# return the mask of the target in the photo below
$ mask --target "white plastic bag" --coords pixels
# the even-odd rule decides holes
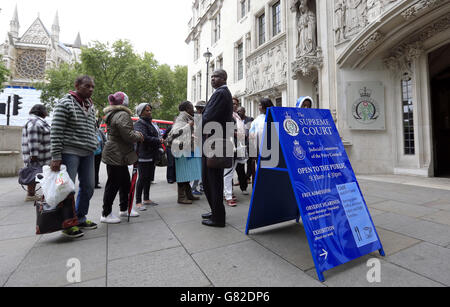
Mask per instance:
[[[71,193],[75,192],[75,185],[68,174],[67,169],[65,165],[61,165],[60,172],[52,172],[49,166],[43,166],[43,179],[36,178],[36,181],[40,182],[41,186],[46,202],[50,207],[55,208],[68,197]]]

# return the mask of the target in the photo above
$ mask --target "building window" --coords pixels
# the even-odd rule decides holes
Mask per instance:
[[[276,36],[277,34],[281,33],[281,6],[279,1],[273,5],[272,8],[272,36]]]
[[[412,94],[412,82],[411,78],[406,79],[402,80],[402,110],[403,118],[404,140],[404,149],[405,155],[415,155],[415,147],[414,124],[414,108]]]
[[[29,79],[37,80],[44,79],[45,75],[46,61],[46,51],[24,50],[18,50],[18,57],[16,67],[17,74],[22,78]]]
[[[245,17],[247,13],[246,2],[246,0],[241,0],[240,7],[241,5],[241,10],[240,14],[241,12],[240,17],[241,19]]]
[[[265,14],[263,14],[258,17],[258,45],[261,45],[265,43],[265,24],[266,26]]]
[[[195,100],[201,100],[202,92],[202,76],[201,72],[197,74],[197,88],[198,86],[197,95],[197,99]]]
[[[275,103],[276,107],[281,107],[283,106],[282,99],[280,96],[279,98],[277,98],[275,99]]]
[[[214,61],[213,60],[211,64],[210,62],[209,69],[209,78],[211,78],[211,77],[215,71],[216,70],[216,66]],[[209,93],[213,92],[214,88],[213,90],[212,85],[210,81],[210,80],[205,81],[207,82],[208,86],[208,93]]]
[[[213,39],[212,37],[213,44],[220,40],[221,32],[221,17],[220,12],[213,20]]]
[[[218,58],[216,62],[216,69],[223,69],[223,57],[222,56],[218,57]]]
[[[239,13],[239,19],[243,19],[250,11],[250,0],[240,0],[240,4],[239,8],[240,12]]]
[[[244,76],[244,61],[243,44],[241,41],[236,48],[237,54],[237,80],[242,80]]]
[[[195,75],[192,79],[192,101],[197,101],[197,86],[196,77]]]
[[[194,42],[194,61],[197,61],[199,59],[200,53],[200,43],[199,39],[196,39]]]

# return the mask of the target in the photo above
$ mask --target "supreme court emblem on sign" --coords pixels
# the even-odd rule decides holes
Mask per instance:
[[[286,118],[283,124],[283,126],[286,132],[291,136],[295,137],[299,135],[299,131],[300,131],[298,124],[294,121],[288,113],[286,113]]]
[[[297,140],[295,141],[294,142],[294,150],[293,154],[298,160],[303,161],[306,157],[306,152]]]

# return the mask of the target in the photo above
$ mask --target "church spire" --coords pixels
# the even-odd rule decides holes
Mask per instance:
[[[59,20],[59,15],[57,10],[56,13],[53,23],[52,28],[52,37],[53,41],[58,42],[59,42],[60,31]]]
[[[78,34],[73,45],[74,48],[81,48],[82,46],[80,33],[78,31]]]
[[[20,25],[18,17],[18,13],[17,4],[16,4],[12,19],[10,22],[10,31],[11,35],[15,38],[18,38],[19,33]]]

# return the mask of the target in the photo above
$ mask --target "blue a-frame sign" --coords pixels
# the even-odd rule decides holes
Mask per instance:
[[[302,219],[319,280],[325,282],[323,272],[376,251],[385,256],[383,248],[342,142],[329,110],[324,110],[274,107],[269,110],[266,117],[266,124],[257,170],[246,230],[246,234],[255,229],[293,220],[298,221]],[[277,148],[279,153],[276,157]]]

